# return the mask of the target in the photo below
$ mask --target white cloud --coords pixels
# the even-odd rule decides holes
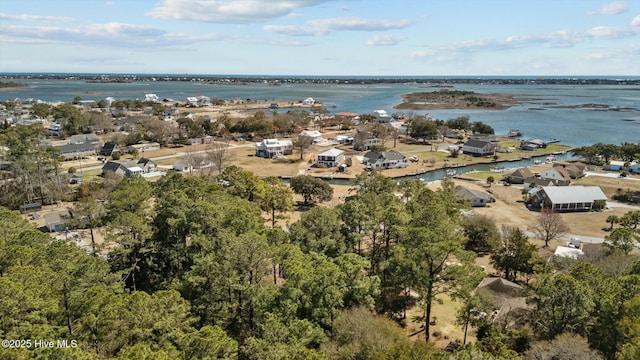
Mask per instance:
[[[308,23],[321,28],[331,30],[341,30],[364,31],[379,31],[404,28],[411,25],[412,21],[406,19],[398,20],[378,20],[366,19],[351,17],[345,18],[331,18],[310,20]]]
[[[396,45],[402,41],[404,41],[406,38],[402,36],[394,36],[380,35],[376,35],[367,41],[367,45],[372,46],[392,46]]]
[[[613,27],[597,26],[586,31],[585,34],[592,37],[597,38],[608,38],[612,39],[628,37],[634,35],[634,33],[631,29],[627,28],[619,28]]]
[[[624,12],[628,9],[626,4],[625,1],[616,1],[605,5],[598,10],[597,13],[604,15],[616,15],[620,14]]]
[[[262,27],[264,31],[285,35],[296,36],[313,36],[322,35],[327,33],[327,31],[319,28],[309,27],[296,26],[292,25],[266,25]]]
[[[25,14],[17,15],[13,15],[2,13],[0,13],[0,20],[13,21],[41,22],[69,22],[78,21],[75,19],[66,17],[48,16],[31,15]]]
[[[633,20],[632,19],[631,26],[636,27],[640,27],[640,15],[636,16]]]
[[[403,28],[410,25],[411,21],[405,19],[399,20],[376,20],[348,17],[350,18],[330,18],[309,20],[306,26],[284,25],[267,25],[263,27],[263,30],[284,35],[299,36],[316,36],[325,35],[333,31],[383,31]]]
[[[151,17],[181,20],[189,20],[216,23],[243,23],[260,22],[289,15],[296,9],[321,4],[333,0],[272,0],[268,1],[252,0],[161,0],[163,1],[145,15],[151,16]]]
[[[611,58],[611,55],[609,54],[595,53],[585,56],[586,60],[605,60]]]

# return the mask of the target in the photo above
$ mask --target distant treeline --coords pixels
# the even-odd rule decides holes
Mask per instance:
[[[367,84],[392,83],[413,83],[434,85],[453,84],[481,84],[514,85],[540,84],[553,85],[640,85],[640,79],[556,78],[502,78],[480,77],[469,78],[415,77],[395,77],[383,76],[378,78],[374,77],[333,77],[322,76],[314,77],[292,76],[235,76],[231,77],[219,75],[102,75],[80,74],[2,74],[0,79],[39,79],[82,80],[93,82],[120,82],[125,83],[135,81],[195,81],[215,84],[220,83],[268,83],[276,85],[282,83],[317,83],[321,84],[332,83]]]
[[[11,82],[0,82],[0,88],[11,88],[24,87],[28,87],[28,85],[27,84],[10,81]]]

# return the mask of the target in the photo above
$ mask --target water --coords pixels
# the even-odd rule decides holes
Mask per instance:
[[[625,142],[639,143],[640,139],[640,87],[629,85],[533,85],[456,84],[452,89],[474,91],[480,93],[505,93],[537,98],[505,110],[445,110],[413,111],[417,114],[428,113],[439,119],[447,119],[467,115],[474,121],[481,121],[492,126],[498,134],[505,134],[511,129],[519,129],[526,138],[539,138],[545,140],[558,137],[564,145],[575,146],[591,145],[598,142],[618,144]],[[20,80],[31,85],[30,89],[0,92],[0,99],[32,98],[50,102],[60,101],[68,102],[78,96],[85,100],[100,100],[110,96],[120,99],[142,99],[145,93],[155,93],[161,98],[183,100],[187,97],[202,94],[212,98],[229,99],[234,98],[273,101],[299,101],[310,96],[326,105],[331,113],[346,111],[358,113],[370,113],[376,109],[383,109],[390,113],[396,112],[392,107],[402,102],[401,95],[421,91],[437,91],[437,89],[424,84],[311,84],[299,83],[276,86],[258,83],[219,85],[184,82],[87,83],[81,80]],[[592,108],[565,108],[584,104],[600,104],[615,108],[631,108],[627,111],[604,110]]]

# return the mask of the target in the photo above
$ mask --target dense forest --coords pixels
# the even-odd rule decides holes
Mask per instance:
[[[105,248],[87,252],[73,244],[51,238],[8,209],[0,209],[0,330],[3,339],[77,340],[77,347],[59,348],[1,348],[0,359],[48,358],[71,359],[386,359],[638,359],[640,347],[640,260],[613,247],[601,258],[550,264],[539,257],[520,229],[497,229],[488,218],[463,216],[467,205],[456,197],[453,184],[446,183],[436,192],[415,181],[396,182],[377,173],[366,173],[354,180],[355,196],[334,208],[309,203],[300,220],[283,229],[270,221],[292,206],[290,187],[280,182],[263,179],[234,166],[223,171],[224,187],[210,178],[170,174],[152,184],[139,177],[124,178],[107,190],[95,183],[80,191],[69,222],[91,230],[99,227],[106,236]],[[485,274],[473,262],[477,252],[488,252],[504,276],[522,283],[529,308],[498,320],[485,315],[497,310],[496,299],[474,290]],[[448,353],[430,346],[432,307],[444,294],[460,302],[459,326],[469,329],[469,341]],[[407,309],[418,305],[424,309],[424,330],[419,341],[410,341],[401,327]]]

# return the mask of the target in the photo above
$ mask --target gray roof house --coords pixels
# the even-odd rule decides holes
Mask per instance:
[[[475,156],[483,156],[493,154],[495,151],[495,146],[492,142],[488,141],[474,139],[470,139],[463,145],[462,150],[464,154],[469,154]]]
[[[61,151],[61,155],[66,158],[76,158],[88,156],[95,155],[95,148],[93,144],[89,143],[82,143],[78,144],[68,144],[55,147]]]
[[[101,154],[99,155],[109,156],[113,155],[113,153],[117,152],[121,152],[117,144],[112,142],[107,142],[103,144],[103,145],[100,149],[99,153]]]
[[[146,158],[142,158],[138,160],[133,160],[124,162],[110,161],[105,164],[102,168],[102,175],[105,176],[109,173],[113,173],[117,175],[126,177],[138,174],[140,175],[152,172],[156,170],[158,166],[150,159]]]
[[[545,186],[533,194],[531,200],[532,204],[536,205],[543,208],[549,208],[558,212],[581,211],[588,211],[592,209],[596,201],[606,201],[607,197],[598,186]]]
[[[495,201],[494,197],[490,194],[486,192],[478,190],[466,188],[461,186],[456,192],[457,196],[461,198],[469,200],[473,208],[474,207],[483,207],[490,203]]]
[[[363,158],[363,162],[367,168],[372,170],[379,169],[404,168],[408,166],[408,159],[402,154],[394,150],[381,152],[370,151],[365,154]]]
[[[60,232],[65,230],[66,226],[66,220],[69,216],[69,211],[61,211],[59,212],[50,213],[44,215],[45,224],[45,228],[50,232]]]

